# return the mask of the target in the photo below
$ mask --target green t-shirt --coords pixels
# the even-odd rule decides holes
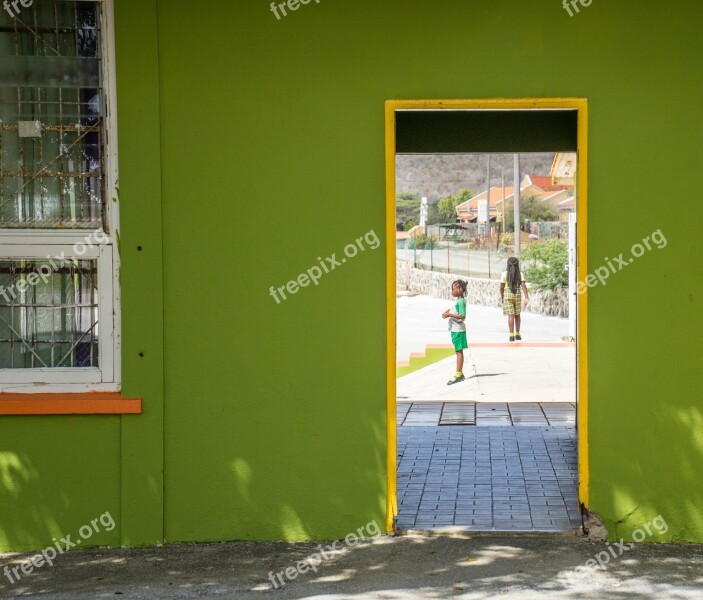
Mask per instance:
[[[464,320],[459,320],[449,316],[449,332],[457,332],[466,331],[466,326]],[[460,315],[465,318],[466,316],[466,301],[464,298],[460,298],[456,303],[453,312]]]

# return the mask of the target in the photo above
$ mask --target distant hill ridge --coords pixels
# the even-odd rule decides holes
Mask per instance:
[[[435,200],[458,192],[466,187],[476,195],[486,189],[486,155],[466,154],[442,155],[397,155],[396,160],[396,194],[413,193]],[[520,154],[520,176],[529,175],[549,175],[554,157],[554,153]],[[492,154],[491,159],[491,186],[501,186],[501,172],[505,173],[505,186],[513,186],[513,154]]]

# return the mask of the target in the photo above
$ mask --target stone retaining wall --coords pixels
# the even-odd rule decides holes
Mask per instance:
[[[451,283],[457,279],[468,280],[467,290],[469,303],[478,305],[500,307],[499,281],[482,278],[467,278],[463,276],[414,268],[410,262],[396,261],[396,279],[397,289],[444,299],[450,299]],[[528,282],[528,288],[530,292],[530,301],[525,311],[549,316],[568,317],[568,289],[560,287],[553,291],[540,291],[531,289]]]

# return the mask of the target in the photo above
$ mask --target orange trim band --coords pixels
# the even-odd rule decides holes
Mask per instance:
[[[42,393],[36,394],[0,393],[0,415],[47,415],[110,414],[142,414],[142,400],[138,398],[123,398],[119,392],[88,392],[86,393]]]

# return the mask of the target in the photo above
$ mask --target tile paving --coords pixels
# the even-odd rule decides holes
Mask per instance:
[[[437,425],[443,426],[452,425],[500,426],[510,425],[523,426],[575,426],[575,404],[567,402],[551,402],[547,403],[527,402],[520,403],[480,402],[405,402],[398,400],[397,405],[398,427]]]
[[[398,509],[397,528],[401,530],[459,527],[477,531],[561,531],[577,529],[582,523],[578,508],[576,432],[569,414],[573,414],[573,405],[559,406],[552,404],[553,412],[541,406],[542,418],[538,420],[534,407],[496,406],[453,406],[447,412],[442,403],[412,404],[398,402],[397,471]],[[449,423],[465,420],[465,424],[439,425],[443,421]]]

